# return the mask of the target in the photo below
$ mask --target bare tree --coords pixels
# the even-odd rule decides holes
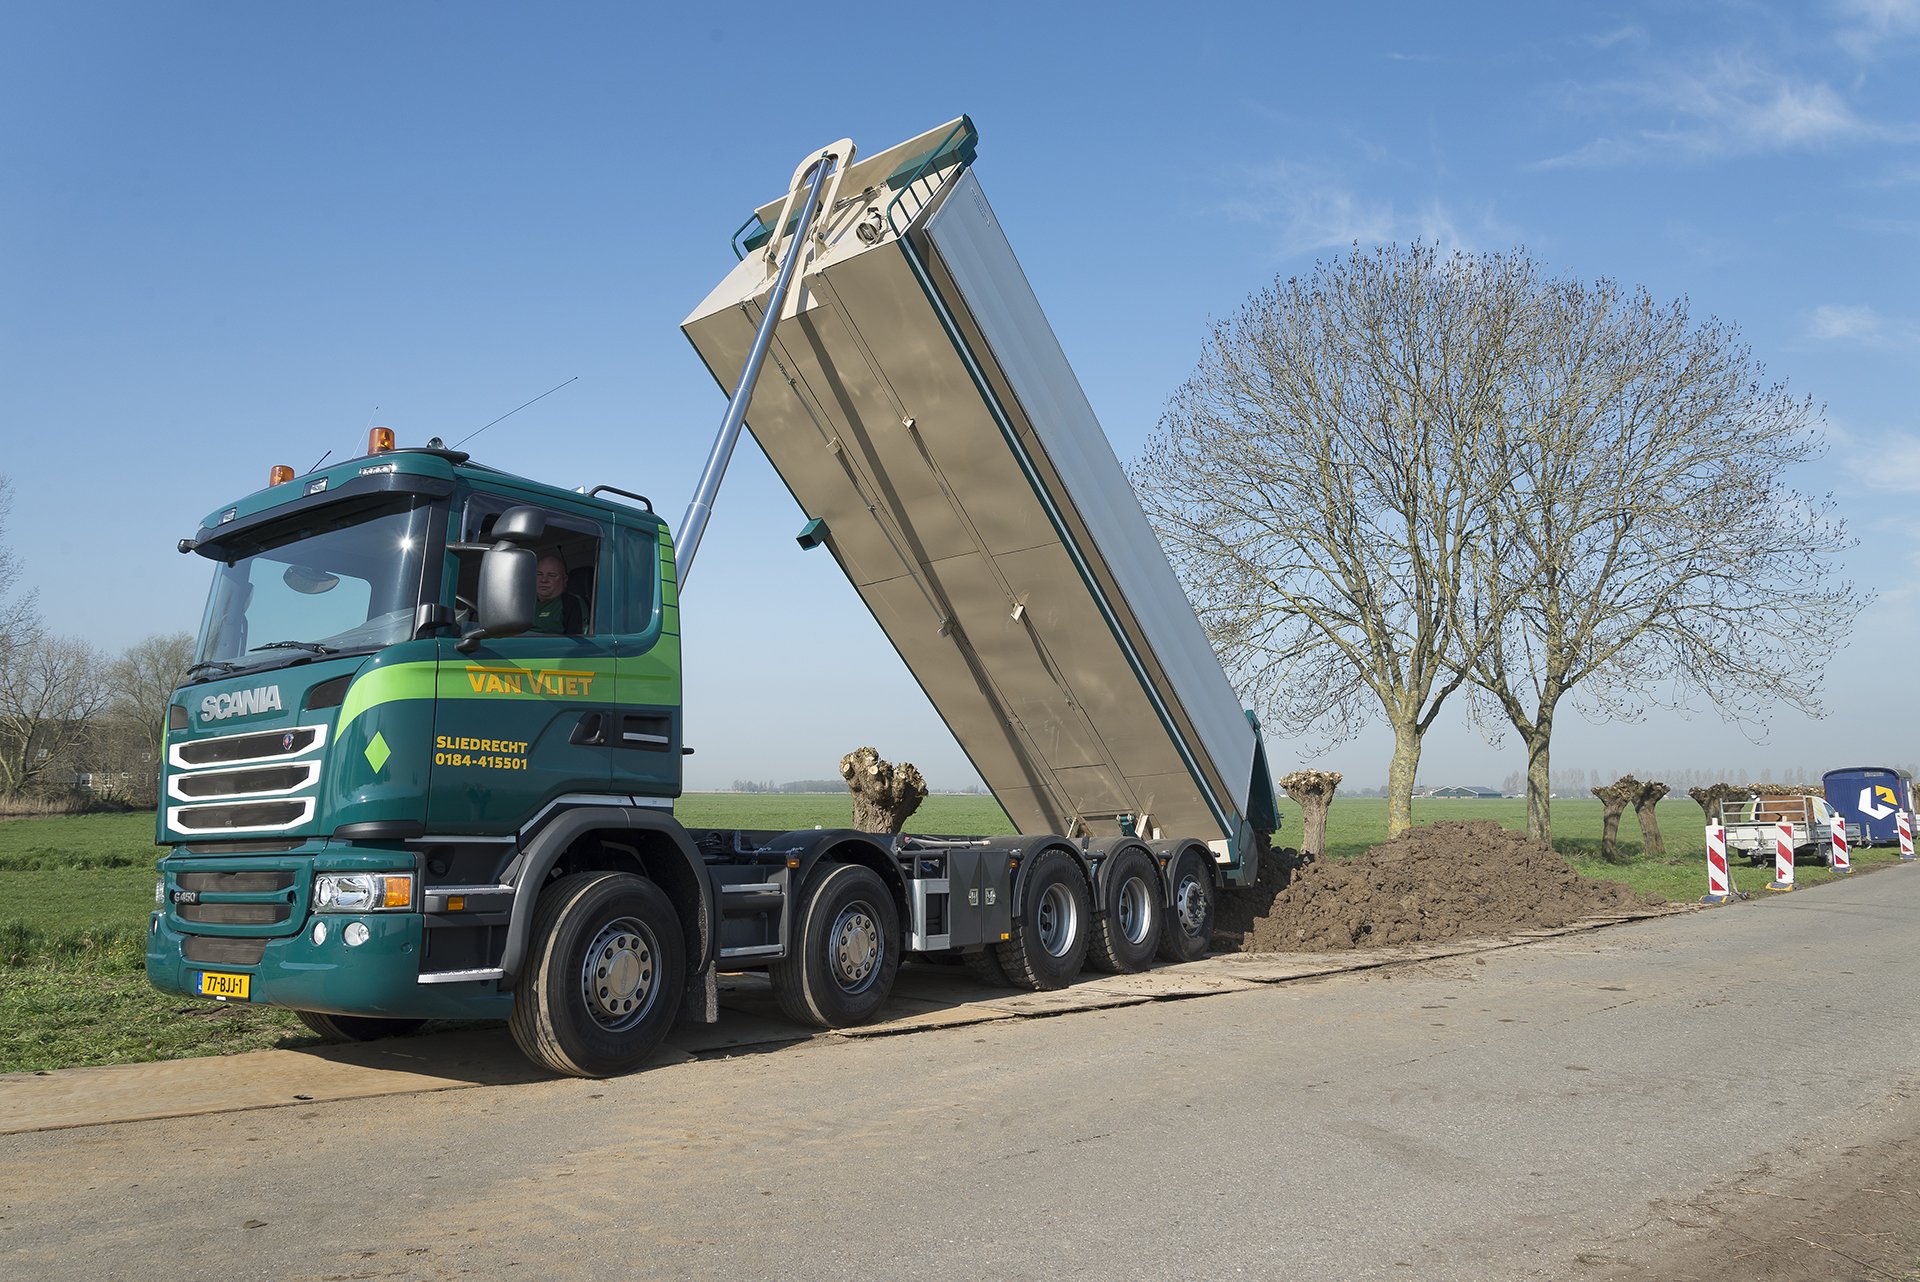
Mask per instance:
[[[100,759],[113,772],[129,776],[126,786],[117,790],[130,799],[143,802],[152,798],[160,758],[166,739],[169,701],[193,658],[194,638],[186,632],[152,635],[134,644],[106,669],[106,680],[112,694],[102,732],[108,741],[99,746]]]
[[[1664,839],[1659,828],[1656,812],[1657,804],[1672,791],[1667,783],[1659,781],[1644,781],[1632,800],[1643,836],[1643,849],[1645,854],[1655,857],[1664,857],[1666,853]]]
[[[11,638],[31,630],[36,614],[36,598],[34,593],[11,595],[21,573],[20,562],[10,547],[0,542],[0,639]],[[10,479],[0,474],[0,534],[4,533],[6,522],[12,507],[12,488]]]
[[[1706,824],[1717,822],[1721,802],[1746,799],[1752,795],[1747,788],[1722,781],[1710,785],[1693,787],[1688,790],[1689,796],[1701,807]]]
[[[1611,784],[1591,787],[1590,792],[1603,802],[1602,858],[1609,863],[1627,862],[1618,845],[1618,833],[1622,815],[1626,807],[1640,794],[1641,783],[1631,775],[1624,775]]]
[[[900,834],[906,822],[928,795],[928,788],[920,771],[910,762],[896,766],[880,757],[875,748],[864,746],[843,756],[839,764],[839,771],[853,798],[853,826],[859,831],[892,834]]]
[[[1507,580],[1488,579],[1477,602],[1465,600],[1469,562],[1487,538],[1498,476],[1490,446],[1497,437],[1505,389],[1520,377],[1531,268],[1523,258],[1453,255],[1418,245],[1354,252],[1263,290],[1208,335],[1197,370],[1175,394],[1131,475],[1172,563],[1241,692],[1271,725],[1316,731],[1335,741],[1381,715],[1395,734],[1387,786],[1389,835],[1408,828],[1422,737],[1478,658]]]
[[[1527,754],[1530,836],[1551,840],[1549,751],[1555,715],[1570,694],[1590,717],[1635,717],[1649,704],[1685,705],[1700,697],[1729,719],[1747,719],[1780,702],[1817,716],[1816,690],[1825,665],[1861,602],[1849,584],[1833,580],[1833,555],[1851,545],[1829,499],[1792,490],[1791,470],[1820,456],[1824,446],[1816,410],[1764,376],[1734,327],[1714,319],[1695,323],[1684,300],[1659,305],[1643,290],[1563,280],[1536,284],[1530,362],[1513,388],[1494,449],[1510,478],[1499,492],[1498,537],[1477,548],[1476,573],[1494,596],[1513,601],[1493,642],[1476,653],[1475,681],[1519,734]]]
[[[95,718],[109,700],[98,654],[83,641],[52,636],[38,631],[0,636],[0,795],[15,796],[51,768],[59,765],[74,746],[85,741]]]
[[[1294,771],[1276,780],[1290,798],[1303,808],[1301,848],[1302,862],[1308,861],[1324,853],[1325,834],[1329,811],[1338,786],[1344,777],[1341,772],[1304,769]]]

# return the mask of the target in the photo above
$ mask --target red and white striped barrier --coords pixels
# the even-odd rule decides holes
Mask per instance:
[[[1897,813],[1897,822],[1899,845],[1899,857],[1904,861],[1911,861],[1915,859],[1912,815],[1903,810]]]
[[[1766,884],[1768,889],[1778,891],[1790,891],[1794,889],[1794,848],[1795,844],[1794,825],[1789,821],[1781,821],[1776,824],[1776,857],[1775,880]]]
[[[1705,829],[1709,886],[1707,895],[1702,898],[1702,903],[1715,905],[1727,903],[1731,897],[1730,879],[1726,851],[1725,828],[1720,823],[1707,824]]]
[[[1831,845],[1830,866],[1836,874],[1850,872],[1850,853],[1845,821],[1837,813],[1831,820]]]

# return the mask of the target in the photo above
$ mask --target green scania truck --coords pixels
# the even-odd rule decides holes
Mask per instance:
[[[977,184],[973,125],[965,117],[869,158],[844,139],[802,161],[786,191],[735,233],[737,264],[682,328],[732,400],[677,542],[646,498],[606,484],[585,493],[511,476],[437,443],[403,449],[377,428],[365,456],[300,476],[276,467],[270,486],[210,514],[180,549],[209,561],[213,580],[187,682],[171,699],[157,829],[164,847],[146,954],[151,982],[170,992],[288,1007],[329,1037],[377,1038],[433,1018],[504,1019],[530,1059],[560,1073],[599,1077],[639,1066],[678,1019],[716,1019],[715,973],[763,969],[788,1016],[824,1028],[873,1019],[906,957],[957,955],[992,981],[1044,989],[1070,983],[1085,964],[1123,972],[1205,954],[1217,889],[1251,880],[1278,814],[1258,727],[1240,707]],[[1021,834],[1004,838],[688,830],[673,814],[682,787],[681,588],[740,429],[752,432],[800,504],[800,546],[834,556]]]

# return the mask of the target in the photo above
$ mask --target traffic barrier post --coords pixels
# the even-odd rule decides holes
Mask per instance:
[[[1727,860],[1724,825],[1710,822],[1705,829],[1708,871],[1708,892],[1701,900],[1702,904],[1715,905],[1724,904],[1732,898]]]
[[[1897,824],[1899,844],[1899,858],[1904,861],[1911,861],[1915,859],[1912,816],[1909,812],[1902,810],[1897,813]]]
[[[1834,873],[1839,874],[1851,873],[1850,853],[1845,821],[1836,814],[1832,820],[1830,865]]]
[[[1794,848],[1795,844],[1794,825],[1789,821],[1781,821],[1776,824],[1776,844],[1775,880],[1766,884],[1766,889],[1785,892],[1794,890]]]

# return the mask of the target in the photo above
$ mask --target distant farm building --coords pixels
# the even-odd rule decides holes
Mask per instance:
[[[1453,786],[1428,790],[1417,795],[1438,799],[1499,799],[1503,795],[1498,789],[1470,786]]]

